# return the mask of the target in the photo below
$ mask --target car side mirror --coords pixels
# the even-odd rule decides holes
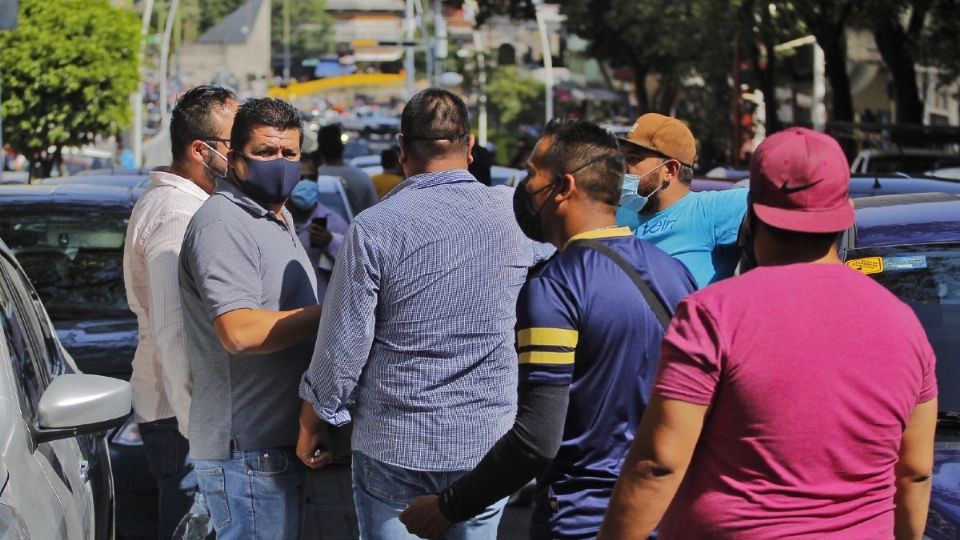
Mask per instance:
[[[103,376],[84,374],[64,374],[55,378],[40,398],[38,418],[39,429],[33,434],[38,443],[73,437],[80,435],[101,432],[120,425],[131,412],[132,391],[128,382]]]

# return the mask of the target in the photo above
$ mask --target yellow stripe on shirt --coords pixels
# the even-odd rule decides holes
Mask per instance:
[[[517,334],[518,347],[523,348],[531,346],[541,346],[576,347],[578,340],[578,331],[573,329],[541,327],[520,329]]]
[[[568,352],[536,351],[529,351],[520,353],[519,358],[519,364],[539,364],[568,365],[574,363],[575,353],[572,351]]]

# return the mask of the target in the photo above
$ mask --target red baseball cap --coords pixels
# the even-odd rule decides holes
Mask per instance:
[[[850,170],[846,157],[835,139],[822,133],[803,128],[789,128],[766,138],[757,148],[751,160],[750,173],[750,198],[753,210],[757,217],[768,225],[790,231],[817,233],[840,232],[854,224],[854,211],[849,198]]]

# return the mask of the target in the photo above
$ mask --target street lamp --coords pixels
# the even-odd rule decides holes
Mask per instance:
[[[543,61],[545,72],[545,96],[546,122],[549,122],[553,117],[553,90],[554,82],[553,78],[552,55],[547,30],[542,8],[545,0],[533,0],[536,13],[536,19],[540,35]]]

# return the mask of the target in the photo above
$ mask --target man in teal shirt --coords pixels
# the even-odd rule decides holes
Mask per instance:
[[[677,119],[650,112],[640,117],[626,138],[620,138],[620,147],[626,162],[627,173],[624,178],[620,207],[617,213],[617,223],[631,228],[639,238],[648,240],[686,265],[695,279],[699,288],[733,275],[740,257],[737,239],[739,228],[747,207],[747,189],[705,192],[692,192],[693,163],[696,157],[696,143],[690,130]]]

